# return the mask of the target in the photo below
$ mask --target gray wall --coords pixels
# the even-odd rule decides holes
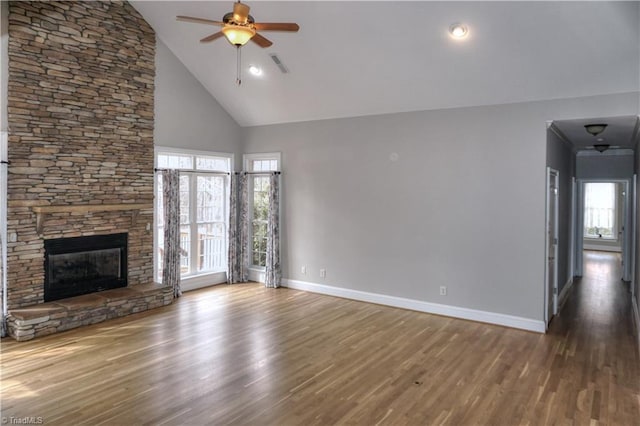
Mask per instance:
[[[187,149],[233,153],[235,157],[237,170],[241,169],[241,157],[240,128],[234,120],[206,90],[164,44],[158,39],[156,51],[155,127],[154,132],[155,145]]]
[[[408,113],[256,127],[243,129],[244,152],[283,152],[283,275],[287,278],[377,293],[543,320],[544,272],[546,120],[636,114],[640,94],[635,93],[529,103]],[[448,296],[438,296],[438,287],[448,285]],[[326,279],[319,278],[319,268],[327,268]],[[307,265],[307,275],[301,273],[301,265]]]
[[[590,155],[584,156],[578,155],[576,162],[576,177],[583,179],[627,179],[633,176],[634,166],[634,155],[608,155],[604,153],[606,155]]]
[[[559,214],[558,227],[558,292],[560,293],[568,281],[572,279],[570,266],[571,260],[571,234],[572,230],[571,225],[572,203],[572,178],[575,177],[575,156],[571,148],[556,135],[552,130],[547,130],[547,166],[559,171],[559,186],[558,190],[559,196],[558,210]]]

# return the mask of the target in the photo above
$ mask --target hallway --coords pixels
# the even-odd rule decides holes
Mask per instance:
[[[591,418],[607,423],[607,418],[602,418],[606,411],[599,413],[600,407],[608,407],[612,414],[617,411],[636,412],[640,419],[637,399],[640,387],[640,363],[633,322],[630,289],[629,284],[621,280],[622,273],[620,255],[616,253],[584,251],[584,276],[576,281],[565,305],[551,323],[548,335],[559,339],[558,343],[564,346],[565,350],[558,350],[552,375],[557,374],[559,380],[572,381],[579,393],[577,398],[569,398],[566,402],[570,405],[583,403],[585,407],[591,407]],[[573,411],[568,405],[567,412]]]

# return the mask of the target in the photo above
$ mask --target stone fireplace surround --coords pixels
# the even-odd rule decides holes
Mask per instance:
[[[9,2],[8,81],[8,207],[7,211],[8,245],[7,255],[9,334],[20,341],[172,303],[171,291],[153,283],[153,236],[150,225],[153,217],[153,137],[155,58],[155,33],[128,2],[69,2]],[[44,303],[44,241],[50,239],[105,234],[128,233],[128,287],[48,303]]]

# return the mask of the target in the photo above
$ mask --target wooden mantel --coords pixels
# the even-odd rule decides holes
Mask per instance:
[[[135,223],[139,210],[153,209],[153,203],[122,203],[120,204],[102,204],[68,205],[31,206],[32,211],[36,214],[36,228],[38,234],[42,234],[42,230],[47,214],[68,212],[75,213],[102,212],[111,211],[132,211],[132,224]]]

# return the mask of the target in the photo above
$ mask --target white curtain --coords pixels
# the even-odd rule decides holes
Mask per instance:
[[[174,297],[180,297],[182,293],[180,287],[180,250],[180,184],[180,175],[178,170],[163,170],[163,199],[164,221],[164,253],[163,276],[163,285],[173,287]]]
[[[280,253],[280,244],[279,223],[280,219],[279,204],[279,173],[273,173],[270,175],[269,196],[269,203],[267,231],[266,269],[265,274],[265,287],[276,288],[280,286],[281,280]]]

